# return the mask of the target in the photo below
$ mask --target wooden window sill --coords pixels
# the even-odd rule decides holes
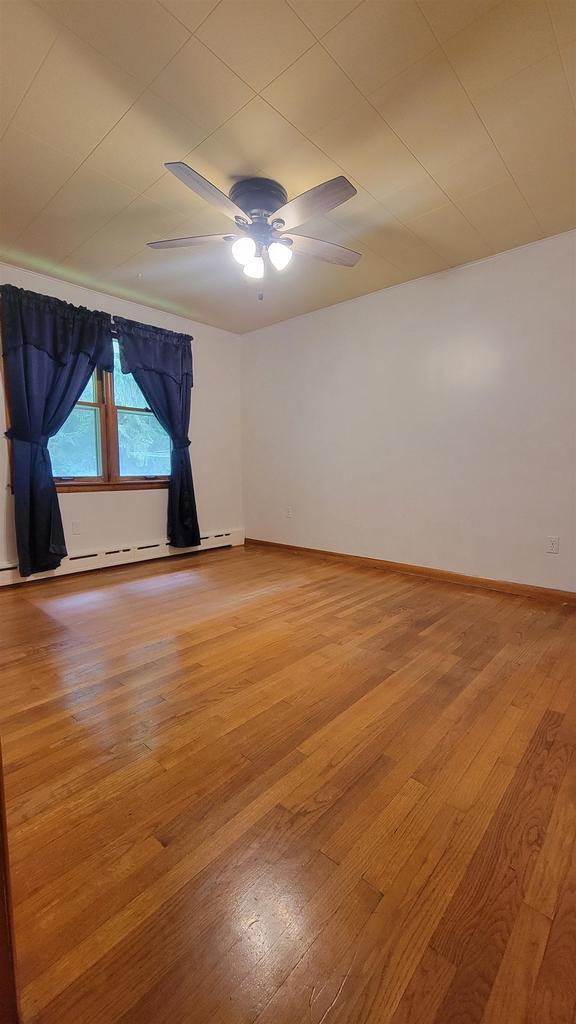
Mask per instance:
[[[58,493],[92,492],[105,491],[124,491],[154,489],[164,489],[168,487],[169,481],[166,477],[158,480],[129,480],[110,482],[96,481],[92,482],[85,480],[76,482],[72,481],[64,481],[60,482],[56,481],[56,488]]]

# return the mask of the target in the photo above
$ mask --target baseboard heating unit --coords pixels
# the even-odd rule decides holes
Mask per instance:
[[[223,547],[238,546],[244,544],[244,529],[237,528],[202,535],[200,547],[182,548],[174,548],[165,541],[153,541],[133,546],[113,547],[100,551],[88,550],[74,553],[65,558],[58,569],[23,578],[19,575],[17,563],[0,564],[0,586],[30,582],[78,572],[166,557],[170,557]]]

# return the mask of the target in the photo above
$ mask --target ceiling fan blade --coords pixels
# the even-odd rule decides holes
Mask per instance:
[[[223,192],[184,162],[179,161],[165,163],[165,167],[189,188],[202,198],[220,210],[224,214],[233,220],[239,216],[245,223],[251,223],[251,218]]]
[[[171,239],[156,241],[147,243],[148,247],[156,249],[176,248],[194,246],[216,241],[230,241],[237,236],[217,234],[202,235]]]
[[[334,243],[297,234],[289,234],[293,241],[291,248],[294,252],[313,257],[332,264],[352,267],[356,265],[361,258],[361,254]]]
[[[314,187],[295,198],[276,211],[270,218],[272,222],[281,218],[284,222],[284,229],[289,230],[315,217],[326,213],[356,195],[357,189],[343,176],[339,176]]]

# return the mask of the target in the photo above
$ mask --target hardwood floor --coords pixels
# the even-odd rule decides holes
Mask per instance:
[[[0,592],[1,734],[4,752],[21,1003],[27,1024],[574,1024],[576,1008],[576,611],[571,607],[327,561],[316,556],[249,547],[53,580]]]

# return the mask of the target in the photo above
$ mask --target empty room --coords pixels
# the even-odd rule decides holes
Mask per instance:
[[[0,1024],[576,1024],[576,0],[0,0]]]

